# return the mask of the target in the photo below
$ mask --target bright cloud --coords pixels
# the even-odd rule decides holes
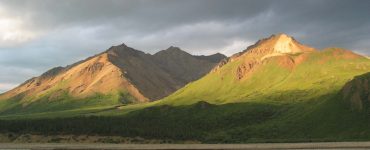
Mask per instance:
[[[20,18],[16,17],[6,14],[4,10],[0,7],[0,45],[1,47],[10,46],[26,42],[36,37],[38,34],[34,32],[27,29],[26,27],[26,23]]]

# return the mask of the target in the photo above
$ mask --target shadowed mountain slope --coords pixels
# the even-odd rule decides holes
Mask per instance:
[[[370,110],[370,72],[365,74],[357,76],[352,80],[349,82],[345,84],[341,91],[343,99],[350,104],[352,110],[359,111],[359,112],[368,111]]]

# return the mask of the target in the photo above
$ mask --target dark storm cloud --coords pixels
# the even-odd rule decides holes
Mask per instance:
[[[366,55],[370,55],[370,18],[370,1],[364,0],[353,1],[349,0],[260,0],[188,0],[184,1],[176,0],[90,0],[65,0],[61,1],[41,0],[0,0],[0,66],[2,70],[0,74],[0,91],[3,91],[33,76],[37,76],[51,67],[70,64],[76,61],[100,52],[111,46],[123,43],[140,50],[150,53],[166,48],[172,45],[180,47],[193,54],[207,54],[221,52],[229,55],[238,52],[259,39],[275,33],[286,33],[291,35],[301,42],[320,49],[333,46],[347,48]]]

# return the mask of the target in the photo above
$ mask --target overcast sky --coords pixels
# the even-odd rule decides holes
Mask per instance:
[[[319,49],[336,46],[349,49],[365,55],[370,55],[370,0],[364,0],[228,0],[119,0],[115,1],[101,0],[0,0],[0,93],[10,89],[28,79],[38,75],[55,66],[64,66],[106,50],[110,46],[124,43],[129,46],[149,53],[153,53],[171,46],[177,46],[192,54],[210,54],[218,52],[228,55],[241,51],[258,40],[276,33],[285,33],[294,37],[300,42]]]

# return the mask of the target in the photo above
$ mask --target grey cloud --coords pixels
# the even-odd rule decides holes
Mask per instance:
[[[370,55],[370,33],[370,20],[368,16],[370,12],[370,1],[364,0],[358,0],[354,2],[350,0],[253,0],[188,0],[184,1],[176,0],[67,0],[60,1],[38,0],[0,0],[0,9],[4,9],[8,17],[19,19],[23,21],[22,27],[28,31],[40,33],[35,38],[19,44],[7,45],[0,45],[0,67],[5,68],[0,74],[0,83],[17,84],[32,76],[36,76],[54,66],[63,66],[103,51],[111,46],[123,43],[134,48],[150,53],[154,53],[171,45],[180,47],[193,54],[207,54],[221,52],[229,55],[242,50],[259,39],[275,33],[288,33],[303,43],[320,49],[333,46],[347,48],[366,55]],[[14,70],[19,70],[15,74]]]

